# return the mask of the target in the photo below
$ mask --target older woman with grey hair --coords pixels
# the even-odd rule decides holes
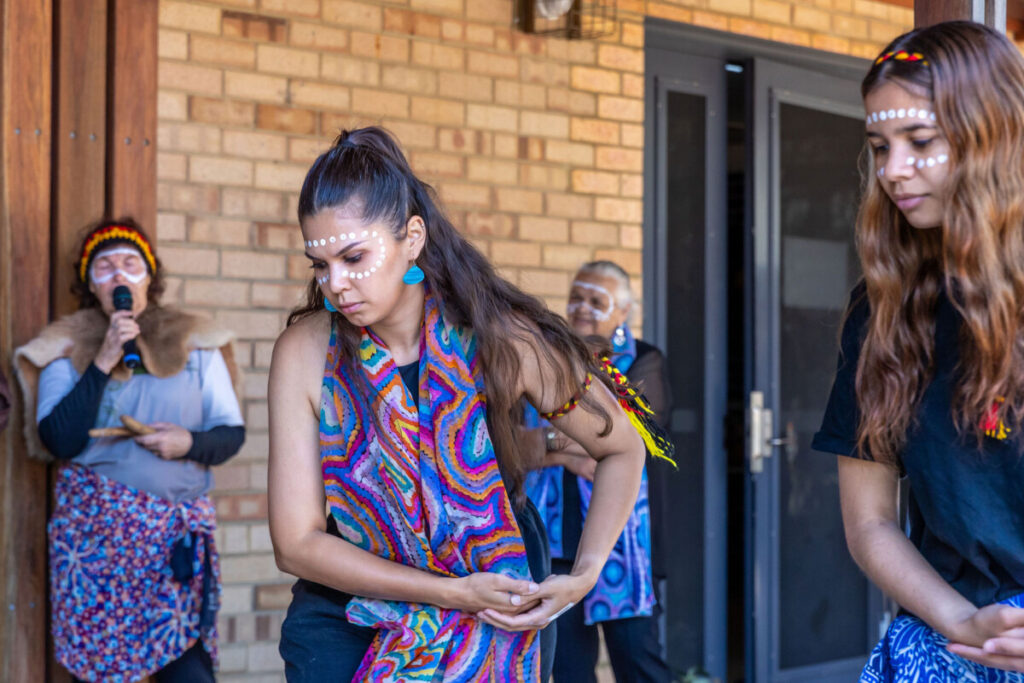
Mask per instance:
[[[631,517],[603,569],[600,581],[584,599],[557,620],[557,645],[553,672],[555,683],[594,682],[599,649],[598,627],[600,623],[617,681],[670,681],[658,639],[654,579],[665,577],[658,534],[651,535],[650,510],[661,508],[660,485],[649,488],[646,473]],[[664,356],[656,347],[635,338],[628,323],[636,305],[627,272],[612,261],[595,261],[582,265],[571,284],[567,313],[570,324],[580,336],[601,338],[611,345],[611,362],[644,394],[663,427],[670,413],[670,391]],[[538,456],[526,482],[528,494],[543,515],[550,540],[553,573],[571,572],[589,504],[596,462],[575,442],[546,423],[534,431]],[[664,483],[667,463],[659,464],[656,484]]]

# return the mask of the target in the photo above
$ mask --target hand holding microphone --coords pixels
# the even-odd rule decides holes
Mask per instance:
[[[108,375],[123,357],[127,367],[134,368],[141,362],[134,339],[141,333],[138,324],[132,316],[132,298],[130,289],[122,284],[113,290],[113,303],[115,311],[110,317],[110,323],[99,352],[94,362],[98,368]]]

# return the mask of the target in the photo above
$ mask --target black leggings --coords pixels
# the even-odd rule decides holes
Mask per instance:
[[[175,661],[171,662],[153,674],[151,678],[156,683],[215,683],[212,659],[204,647],[201,641],[197,641],[194,645]],[[86,683],[79,679],[73,678],[74,683]]]

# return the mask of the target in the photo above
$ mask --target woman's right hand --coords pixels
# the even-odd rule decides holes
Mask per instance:
[[[514,579],[500,574],[488,572],[477,572],[464,577],[452,579],[455,583],[454,595],[450,605],[443,605],[475,615],[486,609],[492,609],[509,614],[517,614],[536,606],[538,600],[530,598],[541,589],[538,584],[530,580]]]
[[[124,343],[137,337],[140,332],[139,325],[132,316],[132,311],[115,311],[110,317],[110,322],[103,341],[94,363],[101,371],[108,375],[120,361],[123,354],[123,347]]]

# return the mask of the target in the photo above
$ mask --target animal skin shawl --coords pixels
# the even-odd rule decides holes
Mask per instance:
[[[38,383],[42,370],[53,361],[67,357],[81,376],[98,353],[109,325],[109,319],[99,308],[88,308],[61,318],[45,327],[35,339],[15,350],[14,365],[21,388],[24,405],[24,433],[30,457],[51,462],[52,457],[39,438],[36,417]],[[224,358],[238,399],[242,400],[241,375],[234,358],[232,333],[216,325],[213,321],[172,308],[149,306],[138,318],[140,334],[136,341],[143,364],[147,372],[156,377],[171,377],[184,370],[190,352],[196,349],[218,349]],[[130,370],[121,363],[111,373],[112,378],[123,381],[130,379]]]
[[[322,474],[331,511],[345,540],[385,558],[451,578],[487,570],[519,579],[530,578],[525,547],[501,478],[487,426],[483,389],[472,332],[447,325],[433,297],[427,293],[420,353],[419,399],[410,395],[387,348],[368,328],[362,331],[359,364],[342,357],[333,328],[322,387],[320,426]],[[539,634],[535,631],[514,633],[495,628],[466,613],[428,605],[356,597],[350,602],[347,613],[351,623],[380,629],[354,680],[453,681],[539,681]]]

